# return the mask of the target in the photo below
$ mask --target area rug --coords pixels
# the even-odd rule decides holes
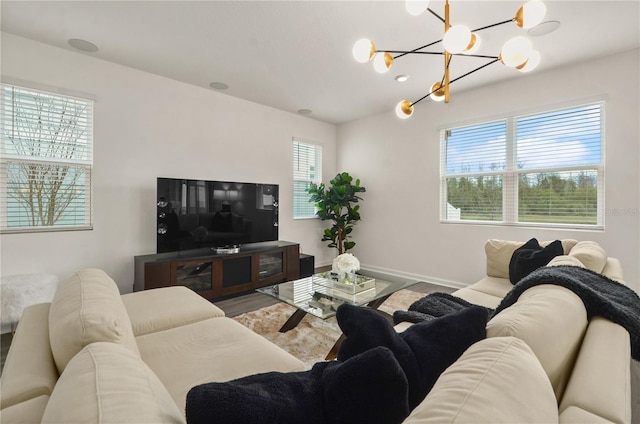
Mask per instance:
[[[294,312],[295,308],[284,303],[280,303],[237,316],[233,318],[240,323],[271,341],[302,361],[310,368],[315,362],[322,361],[338,339],[341,333],[335,317],[324,320],[308,314],[303,319],[295,328],[285,333],[280,333],[279,329]],[[425,294],[405,289],[395,293],[381,305],[379,309],[390,314],[399,309],[405,310],[416,300],[425,296]]]

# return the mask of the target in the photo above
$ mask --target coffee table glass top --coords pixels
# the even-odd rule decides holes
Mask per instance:
[[[369,281],[364,290],[354,293],[344,289],[344,287],[333,286],[325,280],[324,274],[317,274],[313,276],[257,289],[258,292],[272,297],[322,319],[326,319],[335,316],[337,308],[344,303],[359,306],[365,305],[388,297],[392,294],[416,283],[409,281],[388,281],[375,278],[373,282]]]

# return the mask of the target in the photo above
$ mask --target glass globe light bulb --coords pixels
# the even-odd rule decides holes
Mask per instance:
[[[407,100],[403,100],[396,105],[395,112],[398,117],[402,119],[407,119],[412,116],[414,109],[414,108],[411,104],[411,102]]]
[[[539,52],[536,50],[532,50],[527,61],[526,62],[521,68],[519,66],[518,69],[519,71],[524,73],[529,72],[535,69],[539,64],[541,60],[541,56]]]
[[[365,63],[371,60],[375,53],[375,44],[368,39],[363,38],[357,41],[354,45],[352,51],[353,56],[356,61],[360,63]]]
[[[384,73],[388,72],[393,63],[393,57],[387,52],[381,52],[376,54],[373,60],[373,66],[376,72],[380,73]]]
[[[443,41],[443,44],[446,51],[452,54],[456,54],[461,53],[465,50],[470,43],[472,38],[470,29],[464,25],[455,25],[450,27],[445,34]]]
[[[430,97],[433,101],[440,102],[445,100],[445,89],[443,85],[440,81],[438,81],[432,85],[431,90],[432,92],[429,97]]]
[[[527,37],[519,36],[509,40],[504,44],[500,54],[500,59],[506,66],[513,67],[519,66],[525,63],[529,57],[532,51],[532,46],[531,42]]]
[[[546,6],[541,0],[531,0],[526,3],[517,11],[515,20],[516,20],[517,25],[525,29],[529,29],[541,23],[546,13]]]
[[[408,13],[414,16],[418,16],[428,9],[429,4],[429,0],[406,0],[405,5],[406,9]]]

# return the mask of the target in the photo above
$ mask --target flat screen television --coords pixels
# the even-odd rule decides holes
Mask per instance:
[[[203,248],[235,248],[247,243],[271,241],[278,241],[278,200],[279,186],[275,184],[267,184],[167,178],[157,178],[157,253],[171,252]]]

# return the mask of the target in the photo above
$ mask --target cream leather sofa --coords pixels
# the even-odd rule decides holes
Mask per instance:
[[[185,287],[171,287],[120,295],[116,284],[102,271],[93,269],[78,272],[59,287],[52,302],[27,307],[19,323],[8,354],[1,378],[0,420],[3,424],[18,423],[185,423],[184,412],[186,394],[193,385],[214,381],[224,381],[252,374],[270,371],[298,371],[304,369],[304,364],[275,345],[224,315],[223,311]]]
[[[583,302],[570,290],[554,285],[539,285],[525,291],[516,303],[491,319],[487,326],[487,338],[471,347],[450,367],[442,374],[429,394],[403,423],[408,424],[446,423],[627,423],[631,422],[630,341],[628,332],[619,325],[600,317],[594,317],[589,323]],[[509,262],[514,250],[525,243],[500,240],[488,240],[485,246],[488,275],[476,283],[452,293],[470,302],[494,309],[513,286],[509,280]],[[582,266],[622,282],[622,270],[618,260],[607,256],[603,248],[595,242],[562,240],[565,255],[556,257],[548,265],[569,265]],[[395,328],[400,331],[408,324],[402,323]]]
[[[180,286],[118,296],[116,285],[101,271],[89,270],[78,273],[60,287],[52,303],[36,305],[26,309],[9,352],[2,379],[0,420],[3,424],[21,422],[71,423],[148,422],[184,422],[185,395],[193,385],[211,381],[220,381],[271,370],[288,372],[303,369],[302,363],[264,339],[222,315],[222,311]],[[488,322],[486,339],[474,344],[442,374],[428,395],[405,420],[403,424],[450,423],[627,423],[631,421],[630,366],[630,335],[620,326],[597,316],[588,323],[584,306],[576,295],[560,286],[542,285],[527,290],[516,302]],[[508,279],[508,265],[513,251],[523,243],[495,240],[486,243],[487,276],[475,284],[453,293],[471,302],[494,308],[512,286]],[[621,264],[592,242],[563,241],[566,255],[554,259],[555,263],[581,264],[622,281]],[[87,283],[87,293],[80,292],[80,281]]]

